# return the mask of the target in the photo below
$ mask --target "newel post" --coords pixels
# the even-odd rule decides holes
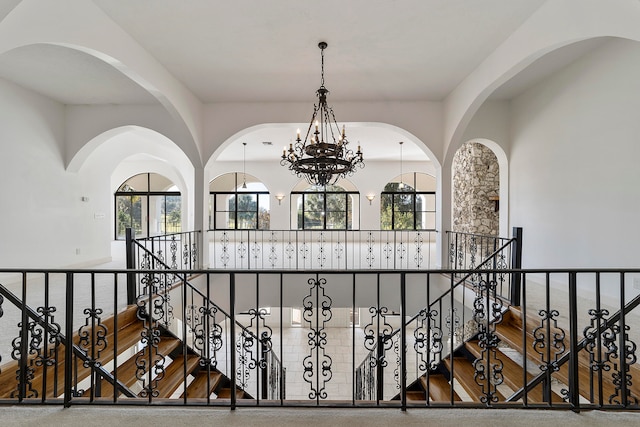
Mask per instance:
[[[135,254],[133,245],[134,243],[134,232],[132,228],[126,228],[126,266],[127,270],[131,270],[135,269]],[[136,274],[133,272],[127,272],[127,304],[130,305],[135,303],[136,297]]]
[[[512,248],[511,255],[511,269],[518,270],[522,268],[522,255],[523,239],[522,241],[523,231],[522,227],[513,227],[512,237],[515,241],[514,247]],[[511,291],[510,299],[512,305],[519,306],[521,300],[522,278],[522,274],[518,272],[512,274]]]

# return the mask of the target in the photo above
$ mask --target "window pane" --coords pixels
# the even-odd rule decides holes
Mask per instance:
[[[258,228],[264,230],[270,229],[270,194],[259,194],[258,197]]]
[[[238,220],[237,229],[255,229],[257,224],[257,212],[240,212],[239,210],[237,216]]]
[[[166,196],[165,213],[165,233],[172,233],[181,232],[181,196]]]
[[[303,194],[304,216],[304,229],[320,229],[324,228],[324,194]]]
[[[404,230],[409,229],[413,229],[414,227],[413,219],[414,219],[414,212],[395,212],[394,217],[394,229],[400,229]]]
[[[380,228],[383,230],[392,230],[392,214],[393,194],[382,194],[381,197]]]
[[[134,218],[136,214],[134,211],[133,198],[138,196],[116,196],[116,234],[118,239],[125,239],[126,228],[130,227],[135,230],[134,222]],[[139,210],[139,204],[135,207]],[[138,217],[139,213],[137,213]]]
[[[346,217],[345,212],[327,212],[327,216],[326,229],[346,229]]]
[[[408,194],[398,194],[394,195],[394,210],[404,212],[413,212],[414,208],[414,196],[413,192]]]
[[[305,212],[304,217],[304,229],[324,229],[324,218],[323,212]]]
[[[235,221],[234,214],[226,211],[222,212],[215,212],[215,229],[233,229],[235,225]]]
[[[239,212],[257,212],[257,194],[238,194],[237,198],[238,202],[237,208]]]
[[[163,233],[164,226],[165,196],[149,196],[149,232],[150,236],[155,236],[159,235]]]

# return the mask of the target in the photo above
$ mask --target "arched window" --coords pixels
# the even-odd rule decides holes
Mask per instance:
[[[436,211],[435,194],[436,182],[434,177],[427,174],[414,172],[401,175],[387,183],[381,195],[381,213],[380,226],[382,230],[435,230]]]
[[[269,193],[265,185],[255,177],[248,174],[238,173],[228,173],[215,178],[210,184],[210,212],[209,225],[210,229],[258,229],[265,230],[270,228],[270,205]]]
[[[291,193],[291,229],[321,229],[350,230],[359,228],[359,192],[354,189],[346,189],[345,187],[353,187],[346,181],[341,181],[346,186],[331,185],[323,186],[309,186],[305,182],[306,188],[296,188]]]
[[[135,232],[135,237],[145,237],[170,233],[181,231],[181,194],[172,181],[161,175],[154,173],[143,173],[131,177],[121,184],[115,194],[115,239],[125,239],[125,229],[131,227]]]

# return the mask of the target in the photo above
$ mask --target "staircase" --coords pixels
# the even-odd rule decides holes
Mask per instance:
[[[70,353],[66,347],[67,341],[56,324],[45,324],[30,320],[31,340],[27,356],[7,363],[0,367],[0,398],[40,399],[44,401],[61,397],[64,393],[65,375],[71,375],[73,387],[72,393],[77,398],[87,397],[91,400],[110,400],[126,398],[146,398],[152,395],[154,399],[186,398],[192,401],[216,399],[227,399],[231,397],[230,380],[205,359],[159,324],[154,324],[150,329],[148,317],[134,303],[121,312],[102,321],[98,316],[92,317],[90,322],[73,335]],[[252,398],[242,390],[237,389],[236,399]],[[25,389],[19,390],[20,379],[24,379]],[[71,352],[71,363],[66,362]],[[15,347],[20,348],[19,341]],[[16,355],[23,354],[17,350]]]
[[[518,402],[517,406],[559,406],[567,404],[568,390],[572,380],[569,370],[570,348],[568,332],[557,326],[546,313],[539,317],[529,314],[524,318],[520,307],[510,306],[498,314],[486,325],[481,325],[480,332],[467,340],[450,354],[445,356],[435,368],[430,370],[407,387],[407,402],[414,405],[441,404],[449,405],[464,402],[480,403],[490,406]],[[578,346],[577,363],[579,399],[599,405],[620,404],[637,404],[636,396],[640,396],[640,384],[636,381],[628,381],[623,388],[619,379],[621,367],[616,357],[617,343],[616,326],[601,324],[600,339],[609,341],[605,345],[606,353],[598,354],[596,347],[588,345],[597,341],[597,336],[586,334]],[[640,378],[640,368],[632,360],[626,366],[630,378]]]

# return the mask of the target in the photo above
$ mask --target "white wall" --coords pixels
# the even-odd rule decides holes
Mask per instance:
[[[512,140],[510,162],[510,201],[511,223],[524,227],[524,250],[523,263],[525,267],[630,267],[639,265],[638,246],[640,235],[637,216],[640,211],[640,168],[637,163],[640,156],[640,44],[616,39],[548,78],[512,101]]]
[[[95,219],[94,213],[105,212],[105,205],[96,205],[99,195],[107,186],[99,187],[90,174],[84,176],[64,171],[64,126],[65,106],[0,79],[0,115],[3,119],[0,128],[0,181],[2,185],[0,200],[0,267],[61,267],[109,257],[109,245],[98,245],[99,235],[104,233],[106,220]],[[81,197],[88,197],[88,202],[81,201]]]

